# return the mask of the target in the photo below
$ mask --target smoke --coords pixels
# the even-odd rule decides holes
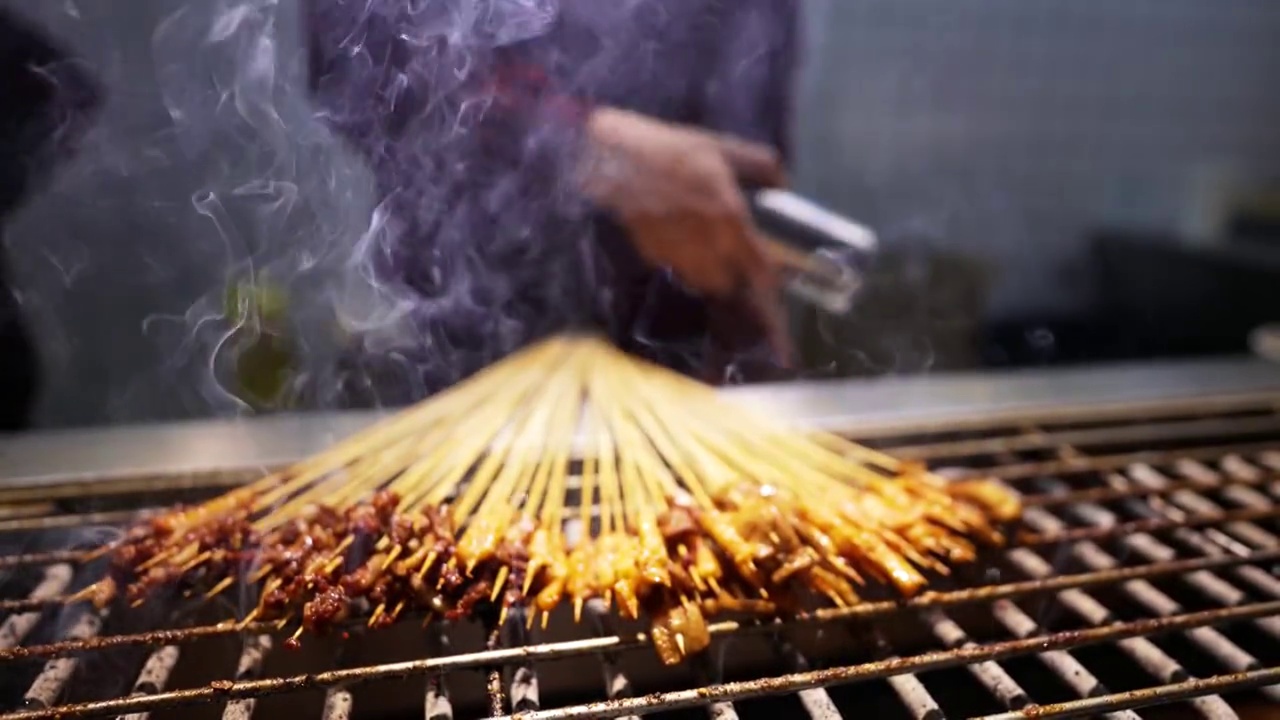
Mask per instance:
[[[190,208],[216,243],[195,252],[225,270],[181,315],[153,315],[143,323],[146,334],[171,350],[168,372],[199,369],[200,400],[224,414],[270,407],[406,401],[459,378],[548,329],[571,324],[581,311],[572,231],[564,233],[566,245],[539,241],[566,227],[571,193],[537,176],[555,177],[565,139],[554,132],[518,133],[517,148],[500,147],[490,161],[484,129],[494,99],[479,82],[492,75],[494,50],[546,33],[557,15],[554,3],[538,0],[397,2],[380,0],[317,3],[312,14],[279,0],[222,0],[186,4],[159,21],[150,42],[157,83],[171,126],[171,148],[212,168],[190,197]],[[313,99],[306,90],[310,70],[322,76]]]
[[[180,377],[195,369],[201,401],[219,413],[250,411],[254,409],[243,397],[243,357],[273,338],[291,349],[268,373],[288,372],[293,383],[330,361],[321,323],[293,308],[313,308],[324,299],[316,293],[340,271],[354,244],[348,238],[354,236],[367,209],[360,201],[360,190],[368,185],[317,118],[301,90],[305,74],[304,56],[288,51],[289,24],[278,0],[225,1],[185,4],[162,19],[152,32],[151,51],[160,98],[171,122],[166,146],[182,154],[184,161],[203,162],[210,172],[191,191],[188,212],[204,226],[199,236],[217,244],[192,249],[222,271],[211,287],[200,288],[183,315],[147,317],[142,330],[169,351],[169,372]],[[264,289],[277,289],[287,301],[282,317],[274,317],[262,299]],[[257,399],[280,402],[281,393]]]
[[[752,3],[752,18],[737,17],[736,4],[647,0],[313,0],[261,0],[192,0],[135,4],[127,14],[72,0],[68,6],[42,5],[45,24],[55,36],[76,36],[105,88],[107,107],[76,167],[64,170],[58,188],[17,234],[30,249],[13,274],[23,278],[25,305],[51,366],[45,417],[101,422],[359,404],[401,404],[459,379],[535,338],[564,328],[601,324],[616,299],[602,289],[631,282],[614,276],[628,252],[594,236],[599,226],[571,184],[580,128],[533,89],[517,89],[515,111],[493,80],[539,67],[566,93],[681,120],[702,118],[718,130],[770,140],[781,121],[764,111],[784,70],[768,49],[784,3]],[[706,37],[736,38],[729,51]],[[732,27],[706,18],[734,14]]]

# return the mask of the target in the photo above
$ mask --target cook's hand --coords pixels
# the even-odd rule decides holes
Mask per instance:
[[[584,163],[584,191],[595,202],[613,212],[627,230],[640,255],[653,265],[669,267],[684,284],[712,298],[748,301],[764,326],[781,362],[789,361],[790,349],[777,290],[777,269],[763,248],[739,185],[739,179],[764,187],[785,184],[785,174],[775,151],[768,147],[611,108],[595,110],[587,125],[591,149]]]

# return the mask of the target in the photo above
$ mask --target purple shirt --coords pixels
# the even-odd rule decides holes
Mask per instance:
[[[565,108],[609,105],[770,143],[786,154],[798,26],[796,0],[307,0],[313,92],[328,121],[367,158],[377,177],[390,232],[368,258],[380,280],[410,296],[422,343],[394,351],[411,370],[411,396],[435,391],[534,338],[574,326],[603,327],[622,346],[688,372],[706,372],[716,355],[746,357],[759,347],[758,333],[734,313],[709,307],[643,265],[614,223],[594,210],[577,194],[571,180],[579,143],[581,115]],[[510,82],[542,75],[546,82]],[[717,363],[716,380],[728,377]]]

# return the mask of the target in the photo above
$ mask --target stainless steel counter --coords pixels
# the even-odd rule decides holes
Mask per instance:
[[[860,438],[931,426],[982,426],[1027,419],[1067,419],[1074,414],[1104,412],[1109,408],[1132,413],[1145,406],[1157,408],[1171,404],[1205,404],[1244,397],[1274,395],[1280,404],[1280,367],[1253,359],[1230,359],[1209,361],[1105,365],[1085,368],[987,373],[946,374],[866,380],[814,382],[734,388],[723,391],[727,397],[798,425],[842,430]],[[20,478],[25,482],[74,476],[110,477],[251,468],[278,465],[310,454],[372,422],[379,415],[368,411],[278,416],[246,420],[218,420],[34,433],[0,439],[0,482]]]

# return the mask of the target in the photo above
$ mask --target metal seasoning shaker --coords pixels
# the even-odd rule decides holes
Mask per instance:
[[[747,196],[754,219],[770,253],[783,269],[785,290],[794,296],[833,314],[846,314],[851,308],[855,297],[862,285],[863,278],[878,248],[878,239],[872,230],[846,217],[821,206],[789,190],[767,188],[747,190]]]

